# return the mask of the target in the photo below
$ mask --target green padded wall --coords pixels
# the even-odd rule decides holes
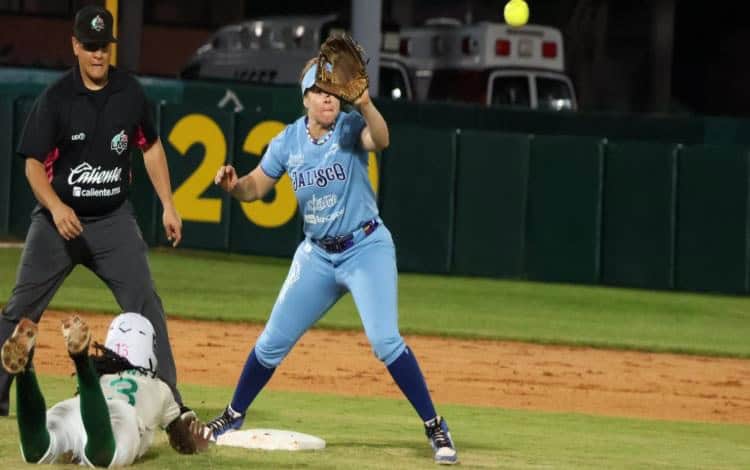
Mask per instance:
[[[524,278],[537,280],[740,293],[750,292],[748,178],[748,148],[736,146],[750,144],[750,120],[707,117],[661,117],[598,113],[552,113],[440,103],[418,105],[376,100],[390,126],[392,142],[382,158],[379,199],[383,218],[394,234],[400,268],[407,271]],[[175,196],[185,222],[183,246],[282,256],[289,256],[301,237],[301,219],[286,206],[281,217],[269,209],[259,218],[271,224],[254,223],[255,212],[245,210],[211,183],[214,172],[223,162],[234,162],[242,174],[256,165],[265,145],[245,147],[251,131],[266,121],[290,122],[302,113],[298,88],[143,78],[142,82],[151,100],[188,103],[159,107],[164,119],[158,120],[169,162]],[[60,72],[0,70],[0,116],[10,131],[0,142],[0,234],[24,238],[35,199],[26,182],[23,161],[11,155],[34,97]],[[138,155],[134,157],[132,199],[146,241],[165,244],[160,217],[161,209]],[[230,90],[244,106],[241,113],[233,114],[233,101],[220,105]],[[178,122],[190,114],[192,122],[171,138]],[[265,200],[272,205],[278,196],[274,193]],[[677,144],[689,145],[676,152]]]
[[[457,168],[455,231],[453,270],[456,274],[507,277],[521,277],[523,273],[524,234],[529,153],[529,137],[524,135],[507,135],[484,131],[463,131],[459,137]]]
[[[531,142],[526,237],[526,272],[529,279],[544,281],[594,283],[599,281],[600,232],[603,147],[599,139],[583,137],[551,136],[535,136]]]
[[[10,187],[11,201],[9,215],[9,231],[12,236],[19,238],[25,238],[30,222],[30,215],[37,202],[25,176],[25,160],[17,157],[13,154],[11,161],[11,178]],[[15,100],[14,109],[15,116],[13,129],[13,150],[17,147],[26,118],[32,107],[35,99],[31,97],[21,97]]]
[[[0,126],[7,131],[0,134],[0,237],[8,236],[9,228],[11,193],[12,161],[15,157],[15,150],[13,146],[14,128],[14,111],[13,107],[14,97],[0,93]]]
[[[435,130],[406,126],[391,126],[390,147],[384,151],[381,168],[382,175],[380,197],[381,215],[394,236],[399,268],[406,271],[441,273],[450,271],[452,250],[455,160],[455,132],[448,130]]]
[[[688,146],[681,151],[678,166],[678,199],[676,249],[676,287],[680,289],[739,293],[748,291],[747,269],[748,265],[748,165],[749,151],[746,147],[708,146]]]
[[[676,162],[678,145],[628,141],[607,143],[606,149],[603,208],[602,249],[602,282],[615,285],[655,288],[673,288],[674,255],[673,250],[674,228]]]

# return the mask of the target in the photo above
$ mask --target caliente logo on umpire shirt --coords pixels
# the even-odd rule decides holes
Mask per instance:
[[[82,162],[70,171],[67,182],[72,187],[72,195],[75,197],[110,197],[120,194],[121,188],[119,185],[114,187],[98,189],[90,188],[83,188],[78,185],[108,184],[121,182],[122,168],[118,167],[108,170],[102,170],[101,166],[94,167],[87,162]]]

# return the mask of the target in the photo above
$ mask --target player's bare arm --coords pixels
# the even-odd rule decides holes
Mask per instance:
[[[219,168],[215,177],[214,183],[237,199],[244,202],[251,202],[263,198],[273,187],[277,180],[268,176],[259,166],[243,177],[238,177],[235,168],[231,165],[227,165]]]
[[[370,98],[369,93],[366,89],[361,96],[354,103],[367,124],[361,134],[361,143],[363,148],[368,151],[379,151],[388,147],[389,143],[389,132],[387,124],[385,120]]]
[[[83,227],[74,210],[62,201],[52,187],[50,183],[43,163],[33,158],[26,158],[25,173],[34,194],[39,203],[50,211],[59,234],[66,240],[72,240],[82,233]]]
[[[168,240],[172,242],[172,246],[175,247],[180,243],[182,236],[182,221],[173,203],[171,186],[168,167],[166,161],[166,155],[160,139],[157,139],[149,148],[145,150],[143,156],[146,169],[153,186],[162,204],[163,210],[162,220],[166,235]]]

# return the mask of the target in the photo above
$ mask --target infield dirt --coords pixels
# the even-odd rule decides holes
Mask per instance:
[[[405,339],[417,356],[436,402],[520,409],[688,421],[750,424],[750,360],[542,345],[513,342],[455,339],[406,335]],[[313,329],[300,340],[269,383],[268,389],[396,398],[402,395],[381,363],[373,356],[364,333]],[[187,320],[170,317],[168,325],[180,382],[233,387],[250,350],[261,331],[261,325]],[[74,368],[66,355],[59,322],[69,313],[47,311],[41,321],[34,362],[40,374],[71,374]],[[113,317],[109,315],[84,314],[93,331],[93,339],[103,343],[108,325]]]

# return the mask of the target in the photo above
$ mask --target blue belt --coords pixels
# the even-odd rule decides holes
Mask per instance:
[[[351,233],[344,235],[333,237],[327,237],[320,239],[313,239],[314,243],[329,253],[340,253],[352,247],[359,240],[355,240],[361,231],[364,235],[362,238],[369,236],[379,225],[378,219],[373,219],[363,224],[359,229],[358,229]]]

